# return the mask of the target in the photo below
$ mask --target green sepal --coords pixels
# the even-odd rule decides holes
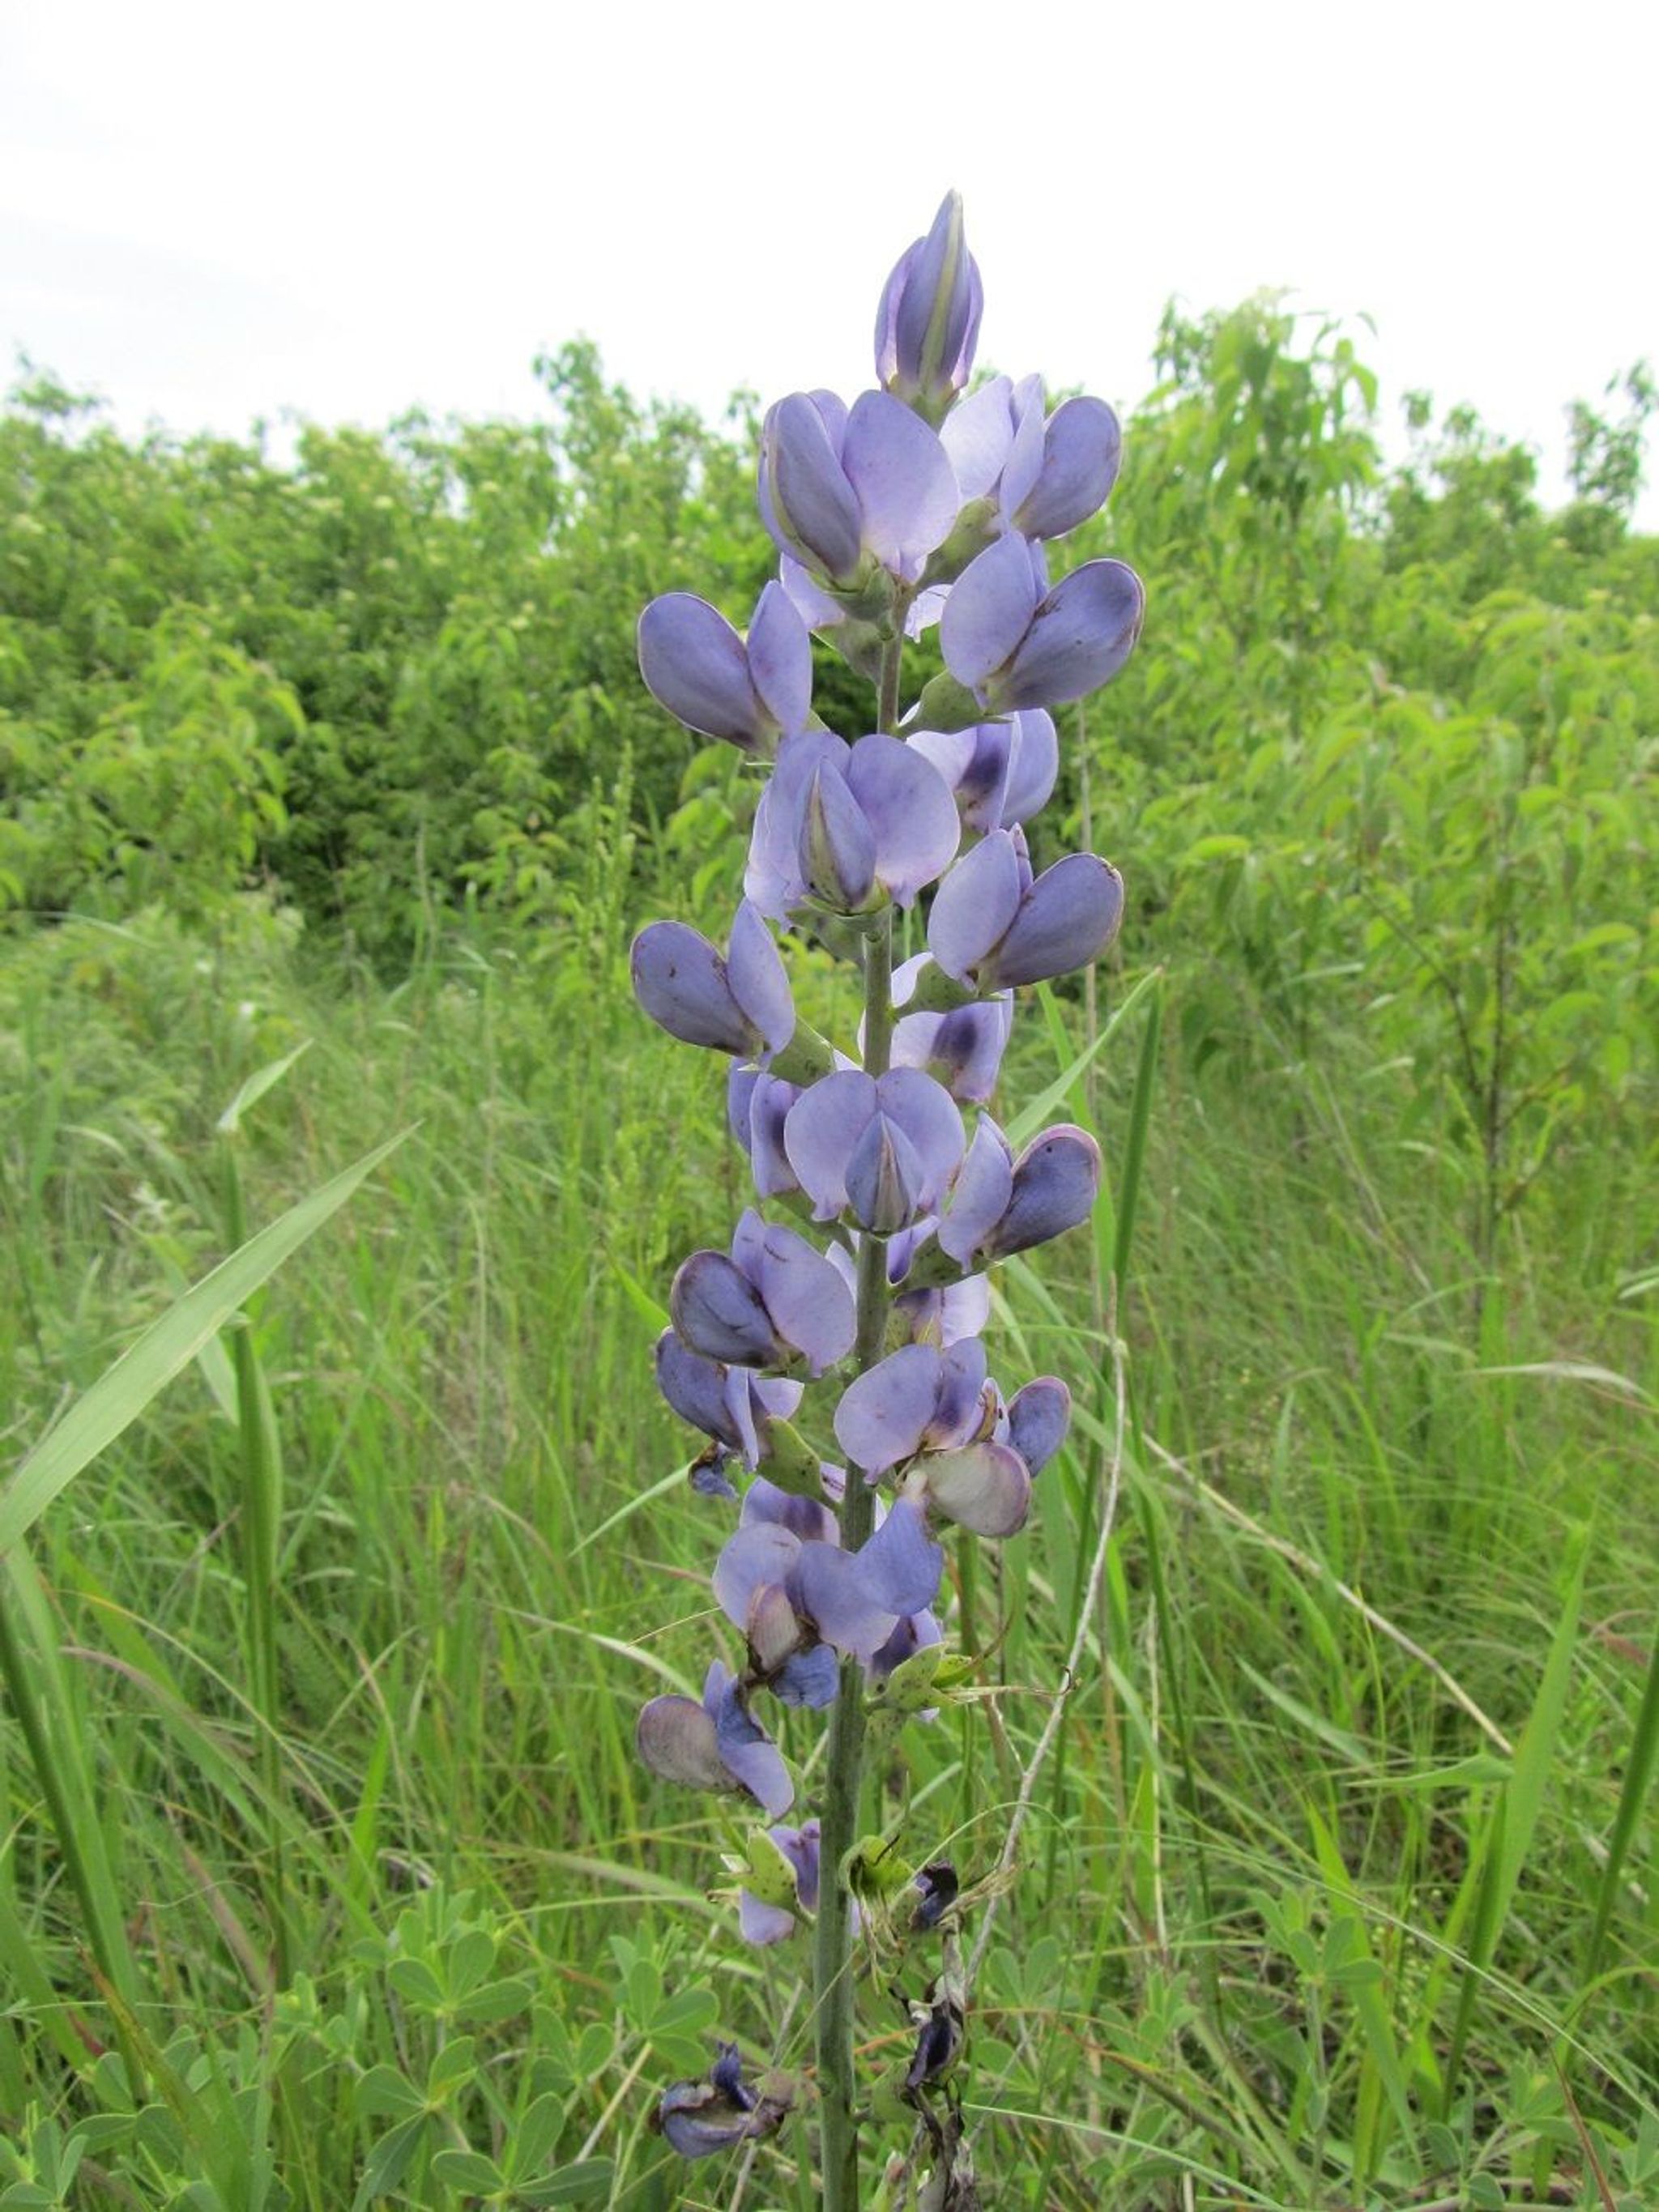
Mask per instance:
[[[933,677],[924,688],[915,708],[906,719],[906,726],[948,732],[969,727],[992,718],[970,690],[960,684],[946,671]]]
[[[744,1838],[744,1857],[732,1866],[744,1887],[763,1904],[799,1913],[800,1909],[794,1868],[786,1854],[765,1829],[757,1828],[748,1831]]]
[[[831,1072],[834,1066],[834,1053],[830,1042],[809,1025],[799,1021],[788,1044],[774,1055],[767,1073],[804,1088]]]
[[[981,995],[973,986],[957,981],[933,960],[930,959],[920,969],[911,997],[906,1000],[902,1012],[949,1012],[976,1001]]]
[[[871,1711],[884,1710],[907,1719],[937,1702],[936,1683],[945,1658],[944,1646],[937,1644],[922,1648],[896,1666],[867,1700]]]
[[[823,1486],[819,1455],[790,1422],[775,1415],[766,1424],[767,1449],[757,1470],[781,1490],[823,1501]]]
[[[841,1863],[840,1879],[851,1895],[862,1903],[883,1902],[898,1893],[912,1879],[915,1869],[898,1852],[892,1840],[877,1833],[861,1837],[848,1849]]]

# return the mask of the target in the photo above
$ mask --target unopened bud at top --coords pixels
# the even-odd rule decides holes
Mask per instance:
[[[885,389],[934,422],[941,419],[966,384],[971,370],[983,303],[980,271],[966,247],[961,198],[954,190],[943,200],[929,234],[906,250],[887,280],[878,307],[875,338],[876,374]]]

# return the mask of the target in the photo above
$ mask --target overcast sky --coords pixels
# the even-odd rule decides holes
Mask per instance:
[[[869,333],[882,277],[952,183],[962,189],[988,299],[981,358],[1132,404],[1151,383],[1150,348],[1163,303],[1226,307],[1261,287],[1288,287],[1297,305],[1376,321],[1355,341],[1382,375],[1390,427],[1405,390],[1424,385],[1540,449],[1548,495],[1560,496],[1565,404],[1659,348],[1655,120],[1659,9],[1585,0],[1569,9],[1468,4],[1080,5],[765,7],[744,0],[701,8],[620,0],[582,9],[291,0],[281,9],[217,0],[0,0],[0,342],[111,400],[122,423],[238,433],[286,410],[380,425],[410,404],[468,414],[535,411],[534,354],[581,332],[597,338],[614,376],[716,412],[739,384],[767,398],[819,383],[851,393],[870,380]]]

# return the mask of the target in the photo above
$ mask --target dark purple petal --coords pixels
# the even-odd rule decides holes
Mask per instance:
[[[775,1819],[787,1811],[793,1798],[793,1785],[777,1747],[749,1713],[740,1686],[718,1660],[711,1664],[705,1683],[702,1703],[713,1719],[720,1756],[729,1774]]]
[[[853,747],[847,768],[847,782],[874,836],[876,875],[900,907],[909,908],[919,890],[939,878],[955,855],[960,839],[960,825],[950,788],[931,762],[908,744],[890,736],[876,734],[864,737]]]
[[[689,1347],[709,1358],[742,1364],[766,1364],[774,1358],[777,1348],[775,1328],[760,1293],[732,1261],[721,1253],[706,1250],[692,1254],[678,1269],[671,1289],[670,1309],[676,1330]]]
[[[1008,1443],[1024,1462],[1034,1478],[1063,1446],[1069,1428],[1072,1401],[1068,1388],[1060,1379],[1047,1376],[1030,1382],[1010,1401],[1007,1410]]]
[[[726,1400],[727,1370],[717,1362],[690,1349],[672,1328],[659,1338],[654,1354],[657,1381],[663,1396],[673,1410],[701,1431],[736,1450],[740,1448],[740,1437]]]
[[[787,1045],[795,1030],[795,1013],[787,976],[774,939],[757,908],[747,898],[739,903],[730,939],[726,960],[726,978],[731,994],[747,1022],[759,1032],[769,1051],[779,1051]]]
[[[1121,922],[1123,907],[1123,882],[1114,868],[1091,854],[1066,855],[1036,880],[1022,902],[1017,915],[981,972],[981,984],[1021,985],[1050,978],[1087,966],[1113,940]]]
[[[751,683],[749,656],[736,630],[711,605],[691,594],[676,592],[653,600],[641,616],[638,627],[638,657],[643,679],[657,701],[689,727],[707,736],[730,740],[750,753],[769,750],[776,734],[773,720]]]
[[[1011,1449],[987,1441],[958,1450],[929,1456],[922,1463],[931,1505],[947,1518],[981,1534],[1004,1538],[1017,1532],[1027,1518],[1031,1480],[1023,1459]]]
[[[781,583],[774,580],[764,586],[757,601],[746,642],[750,679],[770,717],[785,737],[804,730],[811,713],[812,670],[810,637],[806,625]]]
[[[1008,518],[1013,528],[1029,537],[1050,539],[1065,534],[1096,513],[1105,502],[1117,477],[1122,442],[1116,415],[1103,401],[1090,397],[1077,397],[1064,402],[1048,420],[1041,441],[1041,466],[1030,485],[1020,489]]]
[[[743,2081],[736,2045],[720,2045],[720,2054],[706,2081],[675,2082],[663,2095],[654,2116],[654,2124],[676,2152],[689,2159],[727,2153],[744,2142],[763,2139],[777,2131],[789,2108],[787,2096],[753,2094]]]
[[[943,1632],[935,1614],[928,1608],[898,1620],[891,1636],[868,1663],[871,1680],[878,1682],[885,1680],[899,1665],[921,1650],[943,1642]],[[926,1711],[918,1717],[927,1718],[933,1717]]]
[[[787,1116],[802,1093],[799,1087],[763,1073],[758,1076],[750,1096],[747,1124],[743,1140],[750,1154],[757,1193],[763,1198],[784,1195],[800,1187],[784,1151],[783,1136]]]
[[[833,1703],[839,1688],[839,1663],[834,1650],[827,1644],[818,1643],[790,1656],[769,1684],[772,1692],[782,1704],[817,1710]]]
[[[999,830],[953,866],[934,898],[928,921],[928,945],[938,965],[957,981],[963,981],[997,945],[1019,912],[1022,886],[1017,852],[1010,833]]]
[[[1145,591],[1134,572],[1120,561],[1103,560],[1083,564],[1042,599],[1003,675],[986,683],[987,702],[1003,709],[1054,706],[1085,696],[1109,680],[1127,661],[1138,638],[1145,608]],[[944,619],[946,625],[967,574],[956,586]]]
[[[738,1006],[730,985],[726,963],[707,939],[682,922],[664,921],[649,924],[634,940],[629,960],[635,995],[644,1012],[671,1035],[682,1041],[748,1057],[761,1048],[761,1032]]]
[[[908,583],[918,580],[928,556],[948,536],[958,510],[959,495],[954,470],[938,435],[906,405],[884,391],[862,393],[851,408],[842,451],[842,466],[858,498],[862,544],[890,574]]]
[[[663,1696],[652,1700],[641,1711],[636,1727],[636,1746],[643,1764],[661,1778],[700,1790],[727,1790],[732,1781],[720,1756],[714,1719],[701,1704],[682,1696]]]
[[[806,1357],[810,1372],[816,1376],[851,1351],[857,1333],[854,1301],[842,1277],[830,1262],[803,1238],[786,1228],[775,1225],[767,1228],[755,1282],[779,1334]]]
[[[895,1352],[850,1382],[840,1399],[832,1421],[836,1439],[853,1463],[873,1479],[919,1452],[936,1407],[939,1389],[941,1355],[933,1346],[913,1344]]]
[[[902,1495],[895,1500],[881,1525],[855,1555],[855,1563],[866,1594],[876,1607],[899,1616],[915,1615],[932,1605],[937,1596],[942,1576],[944,1554],[940,1546],[928,1539],[925,1515],[919,1504]]]
[[[774,404],[763,423],[761,465],[763,519],[781,552],[793,556],[815,574],[842,585],[856,580],[861,559],[860,507],[825,422],[824,412],[813,396],[798,392]]]
[[[958,683],[976,688],[1012,659],[1030,627],[1045,589],[1037,551],[1016,535],[1005,536],[971,562],[952,586],[940,621],[940,641],[947,668]],[[1008,706],[1051,703],[1039,691],[1031,697],[999,701]]]
[[[988,1259],[1000,1259],[1048,1241],[1087,1219],[1097,1194],[1102,1170],[1100,1149],[1091,1136],[1072,1125],[1061,1125],[1046,1131],[1031,1143],[1014,1165],[1009,1203],[982,1248]]]
[[[1012,1193],[1013,1164],[1011,1150],[1000,1129],[989,1116],[982,1115],[936,1234],[940,1248],[964,1267],[1004,1218]]]

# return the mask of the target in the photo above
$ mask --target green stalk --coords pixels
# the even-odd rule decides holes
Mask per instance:
[[[842,1873],[844,1859],[857,1838],[866,1722],[861,1664],[851,1657],[842,1660],[838,1692],[831,1713],[820,1814],[820,1899],[814,1935],[813,1966],[823,2212],[860,2212],[857,2085],[854,2053],[856,1996],[852,1952],[851,1897]],[[878,1078],[888,1069],[893,1018],[891,1001],[892,924],[890,910],[883,914],[866,939],[864,958],[865,1068]],[[881,1358],[890,1304],[884,1239],[866,1232],[860,1244],[854,1369],[860,1375]],[[861,1547],[872,1532],[875,1494],[859,1468],[849,1465],[839,1512],[840,1543],[849,1553]],[[884,652],[878,688],[880,725],[890,732],[896,719],[902,641],[896,638]]]

